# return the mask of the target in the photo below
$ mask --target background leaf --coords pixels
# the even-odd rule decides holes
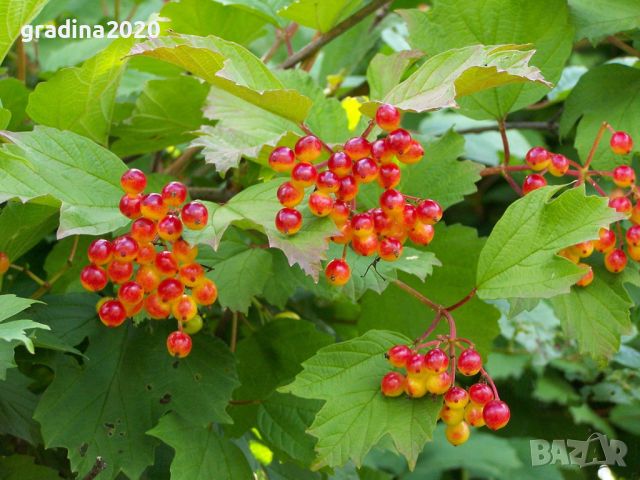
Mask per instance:
[[[0,64],[6,56],[13,43],[20,34],[20,30],[23,25],[30,23],[48,2],[48,0],[2,0],[0,3],[0,18],[5,19],[3,29],[0,33]]]

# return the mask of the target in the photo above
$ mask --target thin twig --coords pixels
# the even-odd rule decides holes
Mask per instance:
[[[488,176],[501,174],[505,171],[511,172],[518,171],[528,171],[532,169],[527,165],[511,165],[507,167],[501,166],[491,167],[487,167],[480,171],[480,175],[483,177]]]
[[[92,480],[96,478],[99,474],[107,468],[107,464],[101,456],[98,456],[93,466],[87,475],[82,480]]]
[[[237,343],[238,323],[238,315],[240,315],[236,312],[233,312],[232,321],[232,328],[230,346],[230,350],[233,354],[236,350]]]
[[[584,165],[584,169],[588,169],[593,159],[600,142],[604,133],[608,126],[608,124],[605,120],[601,125],[599,129],[595,138],[588,156]]]
[[[537,121],[515,121],[513,122],[504,122],[504,127],[506,130],[513,129],[523,129],[547,131],[555,132],[558,128],[558,123],[550,121],[549,122]],[[499,131],[500,129],[499,123],[494,125],[489,125],[478,127],[474,127],[456,130],[457,133],[462,134],[475,134],[490,131]]]
[[[432,301],[415,289],[402,281],[398,279],[394,279],[393,283],[403,290],[410,294],[437,313],[441,313],[446,309],[442,306]]]
[[[17,63],[17,79],[24,83],[26,82],[26,77],[27,61],[26,52],[24,47],[24,43],[21,36],[19,36],[16,43]]]
[[[191,162],[196,154],[200,151],[202,147],[190,147],[185,149],[179,157],[165,169],[164,173],[172,175],[180,175],[184,170]]]
[[[30,297],[34,299],[37,299],[43,296],[46,292],[50,290],[53,286],[72,266],[77,252],[79,241],[79,236],[75,235],[71,250],[66,262],[58,272],[57,272]]]
[[[640,50],[638,50],[614,36],[608,36],[607,39],[608,42],[626,53],[633,56],[640,58]]]
[[[508,166],[510,161],[510,148],[508,138],[506,132],[505,120],[499,120],[498,127],[503,145],[504,154],[504,158],[503,162],[505,166]]]
[[[8,267],[14,270],[19,271],[23,273],[40,286],[44,286],[48,284],[47,282],[27,268],[19,265],[12,264]]]
[[[473,288],[469,294],[468,294],[463,298],[461,300],[446,308],[447,311],[450,312],[462,306],[472,299],[475,295],[478,289],[474,288]]]

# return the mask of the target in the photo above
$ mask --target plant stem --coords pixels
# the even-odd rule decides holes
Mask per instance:
[[[464,298],[452,305],[446,308],[447,311],[450,312],[462,306],[472,299],[475,295],[478,289],[474,288],[473,288],[470,293],[465,296]]]
[[[107,468],[107,464],[106,463],[101,456],[97,456],[95,462],[93,466],[89,472],[82,480],[92,480],[96,478],[101,472]]]
[[[630,55],[640,58],[640,50],[638,50],[614,36],[608,36],[607,39],[608,43],[612,44],[621,50]]]
[[[24,47],[24,43],[21,36],[19,36],[16,43],[17,63],[17,79],[21,81],[23,84],[26,83],[26,73],[27,61],[26,52]]]
[[[379,8],[391,2],[391,0],[374,0],[362,8],[327,32],[323,34],[303,48],[292,55],[280,65],[280,68],[287,69],[291,68],[300,62],[312,56],[325,45],[363,20]]]
[[[499,400],[499,394],[494,382],[490,376],[484,368],[483,366],[480,371],[483,377],[487,380],[493,391],[496,400]]]
[[[47,285],[47,282],[31,271],[26,267],[23,267],[19,265],[11,264],[9,268],[19,271],[25,274],[26,275],[36,283],[41,286],[43,286]]]
[[[366,128],[363,132],[361,136],[361,137],[366,139],[369,135],[375,126],[375,120],[371,119],[373,120],[370,120]]]
[[[422,294],[399,279],[394,279],[393,283],[403,290],[410,294],[437,313],[442,313],[446,309],[442,306],[432,301]]]
[[[165,169],[164,173],[172,175],[180,175],[186,167],[190,164],[194,157],[203,147],[190,147],[185,149],[179,157]]]
[[[504,120],[499,120],[498,127],[500,134],[503,146],[504,156],[503,164],[508,167],[510,160],[510,148],[508,139],[506,131],[505,122]]]
[[[418,338],[414,341],[414,345],[418,344],[424,340],[429,337],[429,336],[435,329],[439,323],[442,316],[441,312],[436,312],[434,319],[431,324],[425,332]]]
[[[482,177],[487,176],[501,174],[506,171],[509,172],[528,171],[532,169],[527,165],[511,165],[509,166],[505,166],[487,167],[480,171],[480,174]]]
[[[121,1],[119,0],[114,0],[114,18],[116,22],[119,22],[120,18],[120,5]]]
[[[238,315],[240,315],[236,312],[233,312],[232,321],[232,329],[230,347],[230,351],[235,354],[237,344],[237,340],[238,320]]]
[[[313,133],[308,126],[303,123],[300,123],[299,126],[303,132],[307,135],[312,135],[319,139],[322,145],[330,154],[334,153],[334,150],[318,136]]]
[[[608,126],[608,124],[605,120],[601,125],[598,131],[593,144],[589,153],[586,161],[584,165],[584,169],[588,169],[591,163],[604,133]]]
[[[607,197],[608,196],[606,193],[598,184],[594,179],[590,177],[586,177],[587,180],[601,196]]]
[[[79,242],[79,236],[75,235],[74,240],[70,253],[65,264],[61,269],[57,272],[36,291],[30,298],[37,299],[43,296],[46,292],[50,290],[55,283],[71,268],[76,255]]]

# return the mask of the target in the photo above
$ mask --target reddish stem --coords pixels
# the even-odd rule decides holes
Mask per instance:
[[[608,196],[604,190],[600,187],[594,179],[590,177],[586,177],[587,181],[594,187],[599,194],[605,197],[607,197]]]
[[[588,169],[592,161],[603,135],[609,124],[607,122],[603,122],[600,127],[598,131],[584,166],[585,169]]]
[[[363,132],[361,136],[361,137],[366,139],[369,135],[373,129],[375,125],[375,121],[374,120],[370,120],[369,124]]]
[[[484,168],[480,173],[481,177],[499,174],[503,174],[504,171],[508,172],[527,171],[532,169],[527,165],[508,165],[510,166],[500,165],[502,166],[490,167]]]
[[[400,288],[413,296],[421,302],[433,310],[437,313],[441,313],[446,315],[444,307],[432,301],[410,286],[398,279],[392,281]]]
[[[484,368],[481,368],[481,373],[483,377],[487,380],[493,391],[496,400],[499,400],[499,394],[494,382],[490,376],[487,372]]]
[[[436,312],[434,319],[431,324],[428,328],[419,338],[414,341],[414,345],[415,345],[429,337],[429,336],[435,329],[439,323],[441,316],[442,316],[440,312]]]
[[[330,154],[334,153],[334,150],[326,143],[311,131],[308,126],[307,127],[304,123],[300,123],[299,126],[303,132],[307,135],[312,135],[319,139],[322,145]]]
[[[473,288],[469,294],[468,294],[463,298],[459,301],[452,305],[446,308],[446,310],[450,312],[464,305],[474,297],[478,289],[474,288]]]

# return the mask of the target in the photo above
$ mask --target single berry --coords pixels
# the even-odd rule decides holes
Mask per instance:
[[[402,255],[403,247],[402,243],[398,239],[391,237],[385,237],[379,242],[378,253],[380,258],[386,261],[396,261]]]
[[[586,269],[586,273],[576,282],[576,285],[581,287],[585,287],[591,284],[594,278],[594,273],[592,268],[590,265],[583,263],[579,263],[578,265],[585,268]]]
[[[406,345],[395,345],[389,349],[385,355],[391,365],[398,368],[404,368],[406,365],[408,359],[414,355],[413,351]]]
[[[426,383],[426,378],[413,376],[407,376],[405,383],[405,392],[409,397],[414,398],[420,398],[426,395],[428,391]]]
[[[417,205],[416,210],[417,220],[423,223],[432,225],[440,221],[442,217],[443,213],[441,206],[435,201],[430,199],[428,199],[421,202]]]
[[[151,318],[159,320],[167,318],[171,312],[171,306],[161,300],[159,293],[152,293],[145,298],[143,304],[145,309]]]
[[[627,249],[627,255],[633,260],[637,262],[640,262],[640,247],[628,246]]]
[[[404,153],[398,155],[398,160],[405,164],[415,164],[421,161],[424,155],[424,150],[421,144],[416,140],[412,140]]]
[[[457,386],[453,386],[445,393],[444,398],[445,405],[452,409],[458,409],[462,410],[468,403],[470,398],[470,394],[463,388]]]
[[[113,261],[107,265],[107,274],[109,278],[113,283],[118,284],[122,284],[129,280],[132,276],[133,272],[133,262],[127,262]]]
[[[485,405],[483,411],[483,417],[487,427],[493,430],[497,430],[503,428],[508,422],[510,418],[510,410],[507,404],[500,400],[492,400]]]
[[[363,158],[356,161],[353,167],[353,174],[357,181],[361,183],[369,183],[374,181],[377,179],[379,172],[379,168],[377,163],[373,159],[369,158]]]
[[[470,400],[474,403],[480,405],[484,405],[493,399],[494,395],[493,391],[490,386],[484,383],[477,383],[470,386],[468,390]]]
[[[640,225],[632,225],[627,231],[625,237],[627,243],[632,246],[636,247],[640,246]]]
[[[448,391],[451,386],[452,381],[451,376],[447,370],[438,374],[431,374],[427,376],[426,383],[428,392],[435,395],[442,395]]]
[[[405,365],[407,375],[412,376],[421,376],[425,377],[429,375],[430,372],[427,370],[425,362],[424,355],[417,353],[412,353],[412,355],[407,358]]]
[[[326,193],[335,193],[339,190],[340,184],[340,178],[337,174],[330,170],[326,170],[320,173],[319,172],[316,182],[316,186],[318,191]]]
[[[427,224],[417,221],[416,221],[409,232],[409,237],[414,244],[419,245],[428,245],[432,241],[435,234],[435,230],[433,225]]]
[[[371,235],[374,231],[375,227],[374,220],[373,216],[370,213],[367,212],[363,213],[359,213],[353,216],[351,220],[351,227],[353,234],[358,237],[363,237]]]
[[[388,134],[386,139],[387,147],[393,152],[397,155],[402,155],[408,150],[411,145],[412,138],[409,132],[403,129],[396,129]]]
[[[183,332],[188,333],[186,334],[192,335],[198,333],[202,329],[203,325],[203,320],[201,316],[196,314],[196,315],[183,326]]]
[[[559,177],[563,176],[569,169],[570,164],[568,159],[564,155],[558,154],[551,154],[551,160],[548,166],[548,170],[550,174],[554,176]]]
[[[184,292],[184,284],[180,280],[173,278],[168,278],[163,280],[162,280],[158,286],[157,291],[160,296],[161,300],[166,303],[171,303],[179,298]]]
[[[143,300],[144,296],[144,290],[142,286],[136,282],[130,281],[121,285],[121,286],[118,292],[118,299],[125,305],[137,305]]]
[[[385,396],[392,397],[396,397],[400,395],[404,392],[406,381],[405,377],[401,374],[397,372],[388,372],[383,378],[381,382],[381,388],[382,392]]]
[[[0,276],[4,275],[8,270],[11,264],[10,260],[8,256],[5,252],[0,252]]]
[[[383,130],[387,131],[391,131],[398,128],[400,124],[401,115],[399,110],[395,106],[388,104],[384,104],[379,106],[376,112],[375,119],[378,126]]]
[[[190,336],[186,333],[179,331],[175,331],[168,335],[167,342],[167,348],[170,355],[175,357],[182,358],[188,356],[191,350],[192,346],[192,341]]]
[[[357,195],[359,188],[355,177],[351,175],[347,175],[340,179],[340,186],[337,195],[338,199],[343,201],[348,202],[354,199]]]
[[[350,174],[352,170],[353,162],[351,158],[344,152],[335,152],[329,157],[328,162],[328,166],[329,170],[333,172],[340,177],[342,177]]]
[[[400,169],[396,164],[392,163],[388,163],[380,166],[377,180],[379,185],[386,190],[396,187],[400,183],[401,177],[401,173]]]
[[[347,223],[349,218],[350,210],[349,206],[342,200],[335,200],[330,216],[331,218],[337,226],[341,226]]]
[[[385,235],[393,229],[394,224],[394,220],[389,216],[380,208],[377,208],[370,211],[370,215],[372,216],[373,220],[374,228],[375,232],[381,235]]]
[[[406,228],[410,228],[414,226],[418,218],[417,213],[417,208],[412,205],[407,203],[404,207],[402,219],[403,219],[403,226]]]
[[[99,317],[103,324],[109,327],[116,327],[122,324],[126,318],[126,310],[124,306],[120,301],[111,299],[113,300],[108,300],[101,305],[98,312]]]
[[[95,239],[89,246],[87,251],[87,255],[90,262],[99,265],[103,265],[108,263],[112,260],[113,256],[113,246],[111,242],[107,240],[103,239]]]
[[[445,404],[442,408],[439,415],[440,419],[447,425],[456,425],[464,420],[464,408],[453,408]]]
[[[640,201],[638,201],[632,209],[631,214],[629,218],[629,220],[635,224],[640,224]]]
[[[340,232],[330,237],[332,242],[337,244],[344,245],[349,243],[353,237],[351,227],[349,223],[346,223],[340,226],[339,225]]]
[[[580,261],[580,256],[571,248],[566,248],[557,253],[559,254],[558,255],[563,257],[576,264]]]
[[[594,250],[594,246],[592,241],[585,241],[574,245],[570,248],[581,258],[587,258],[592,254]]]
[[[334,201],[332,197],[328,194],[318,191],[316,191],[310,195],[308,203],[311,213],[319,217],[323,217],[328,216],[332,212]]]
[[[344,152],[354,161],[362,159],[371,155],[371,145],[365,138],[361,137],[355,137],[348,140],[344,145]]]
[[[269,157],[269,164],[272,169],[277,172],[290,172],[293,168],[296,162],[295,154],[290,148],[286,147],[276,147],[271,153]]]
[[[320,156],[322,149],[322,145],[319,139],[312,135],[302,137],[298,140],[294,148],[296,157],[302,162],[312,162]]]
[[[169,242],[173,242],[180,238],[182,234],[183,230],[183,225],[180,219],[176,216],[172,214],[169,214],[159,221],[157,227],[157,231],[160,238]]]
[[[156,290],[161,280],[160,274],[156,268],[152,266],[148,265],[142,265],[136,273],[135,280],[138,284],[142,286],[146,294]]]
[[[347,262],[343,259],[334,259],[328,263],[325,269],[325,275],[328,282],[332,285],[337,286],[341,286],[346,284],[349,280],[351,275],[351,271],[349,266]]]
[[[619,249],[614,249],[605,255],[604,259],[604,263],[607,270],[613,273],[618,273],[622,271],[626,267],[627,261],[627,257],[623,250]]]
[[[468,440],[470,435],[470,431],[469,427],[466,422],[463,421],[455,425],[448,425],[445,430],[445,436],[449,443],[455,446],[463,444]]]
[[[616,244],[616,237],[615,233],[611,230],[607,229],[603,227],[599,231],[599,239],[594,241],[594,247],[597,251],[602,253],[606,253],[614,249]]]
[[[132,223],[130,231],[130,235],[138,242],[142,243],[147,242],[151,242],[155,239],[157,232],[156,222],[147,218],[139,218]]]
[[[469,348],[462,351],[459,356],[457,365],[458,371],[464,375],[469,376],[477,374],[481,370],[482,366],[482,360],[479,354],[474,348]]]
[[[173,207],[177,207],[181,205],[186,201],[187,193],[187,188],[182,182],[172,181],[163,187],[161,194],[165,204]]]
[[[283,208],[276,213],[275,224],[276,228],[283,234],[288,235],[292,235],[298,232],[302,225],[302,215],[298,210],[290,208]]]
[[[122,214],[126,217],[130,219],[135,219],[141,217],[141,208],[142,198],[143,198],[141,194],[131,195],[133,194],[126,194],[121,197],[119,204],[119,209]]]
[[[201,230],[206,227],[208,220],[208,211],[205,205],[196,201],[192,201],[183,206],[181,212],[181,217],[182,221],[186,227],[192,230]]]
[[[617,196],[610,199],[608,203],[609,207],[615,209],[619,213],[627,215],[631,213],[633,207],[631,201],[627,197],[623,196]]]
[[[442,349],[438,348],[433,349],[428,351],[425,355],[425,359],[426,367],[430,372],[435,373],[440,373],[444,372],[447,368],[449,364],[449,357]]]
[[[172,252],[176,260],[180,263],[190,263],[194,261],[197,256],[198,252],[197,246],[193,246],[183,239],[180,239],[174,242]]]
[[[200,305],[206,306],[211,305],[216,301],[218,294],[217,288],[214,282],[207,278],[205,278],[193,288],[192,293],[195,301]]]
[[[179,273],[180,279],[186,286],[190,287],[194,287],[201,282],[204,278],[205,272],[202,266],[198,263],[192,263],[190,264],[186,264],[180,267]]]
[[[81,272],[80,278],[82,286],[87,290],[93,292],[99,291],[105,288],[108,282],[107,272],[102,268],[96,265],[87,265]]]
[[[372,233],[368,235],[362,236],[353,236],[351,243],[352,249],[358,254],[362,256],[371,256],[375,254],[378,250],[378,239],[376,235]]]
[[[470,402],[466,407],[464,411],[464,420],[470,425],[478,428],[484,426],[485,424],[483,416],[483,405],[478,404],[474,402]]]
[[[318,176],[318,173],[316,169],[312,164],[308,163],[298,163],[294,168],[291,173],[291,183],[296,186],[303,188],[309,187],[315,184]]]
[[[167,251],[162,251],[157,254],[155,260],[155,266],[160,274],[168,276],[172,276],[176,274],[179,270],[179,266],[178,262],[175,257],[171,252]]]
[[[404,209],[405,201],[404,195],[398,191],[393,189],[390,189],[383,192],[380,197],[379,201],[380,205],[384,212],[393,217],[398,216],[402,214]]]
[[[144,196],[141,202],[141,212],[144,217],[153,220],[159,220],[167,214],[169,207],[165,204],[161,195],[157,193],[151,193]]]
[[[525,161],[530,168],[535,171],[542,171],[550,165],[552,156],[547,150],[542,147],[537,146],[530,149],[527,153],[525,157]]]
[[[150,242],[140,243],[138,250],[135,261],[142,265],[146,265],[154,263],[156,254],[155,246]]]
[[[621,165],[616,167],[615,167],[612,173],[613,182],[619,187],[624,188],[628,187],[635,183],[635,172],[631,166],[625,165]]]
[[[182,294],[172,305],[172,313],[176,319],[182,322],[187,322],[191,320],[197,313],[197,305],[194,299],[190,295]]]
[[[121,187],[126,193],[135,195],[143,192],[146,187],[147,182],[145,174],[141,170],[137,169],[130,169],[123,174],[120,180]]]
[[[371,151],[372,157],[383,165],[388,164],[392,162],[395,155],[394,153],[388,146],[386,139],[379,139],[374,141],[371,145]]]
[[[631,151],[633,147],[633,143],[632,139],[628,133],[621,131],[616,131],[612,136],[610,141],[610,145],[613,152],[617,154],[627,154]]]
[[[138,252],[138,244],[135,239],[129,235],[124,235],[116,238],[113,242],[113,259],[120,262],[129,262],[135,260]]]
[[[531,174],[526,176],[523,182],[522,190],[525,195],[533,191],[546,186],[547,182],[545,178],[541,175],[537,174]]]

